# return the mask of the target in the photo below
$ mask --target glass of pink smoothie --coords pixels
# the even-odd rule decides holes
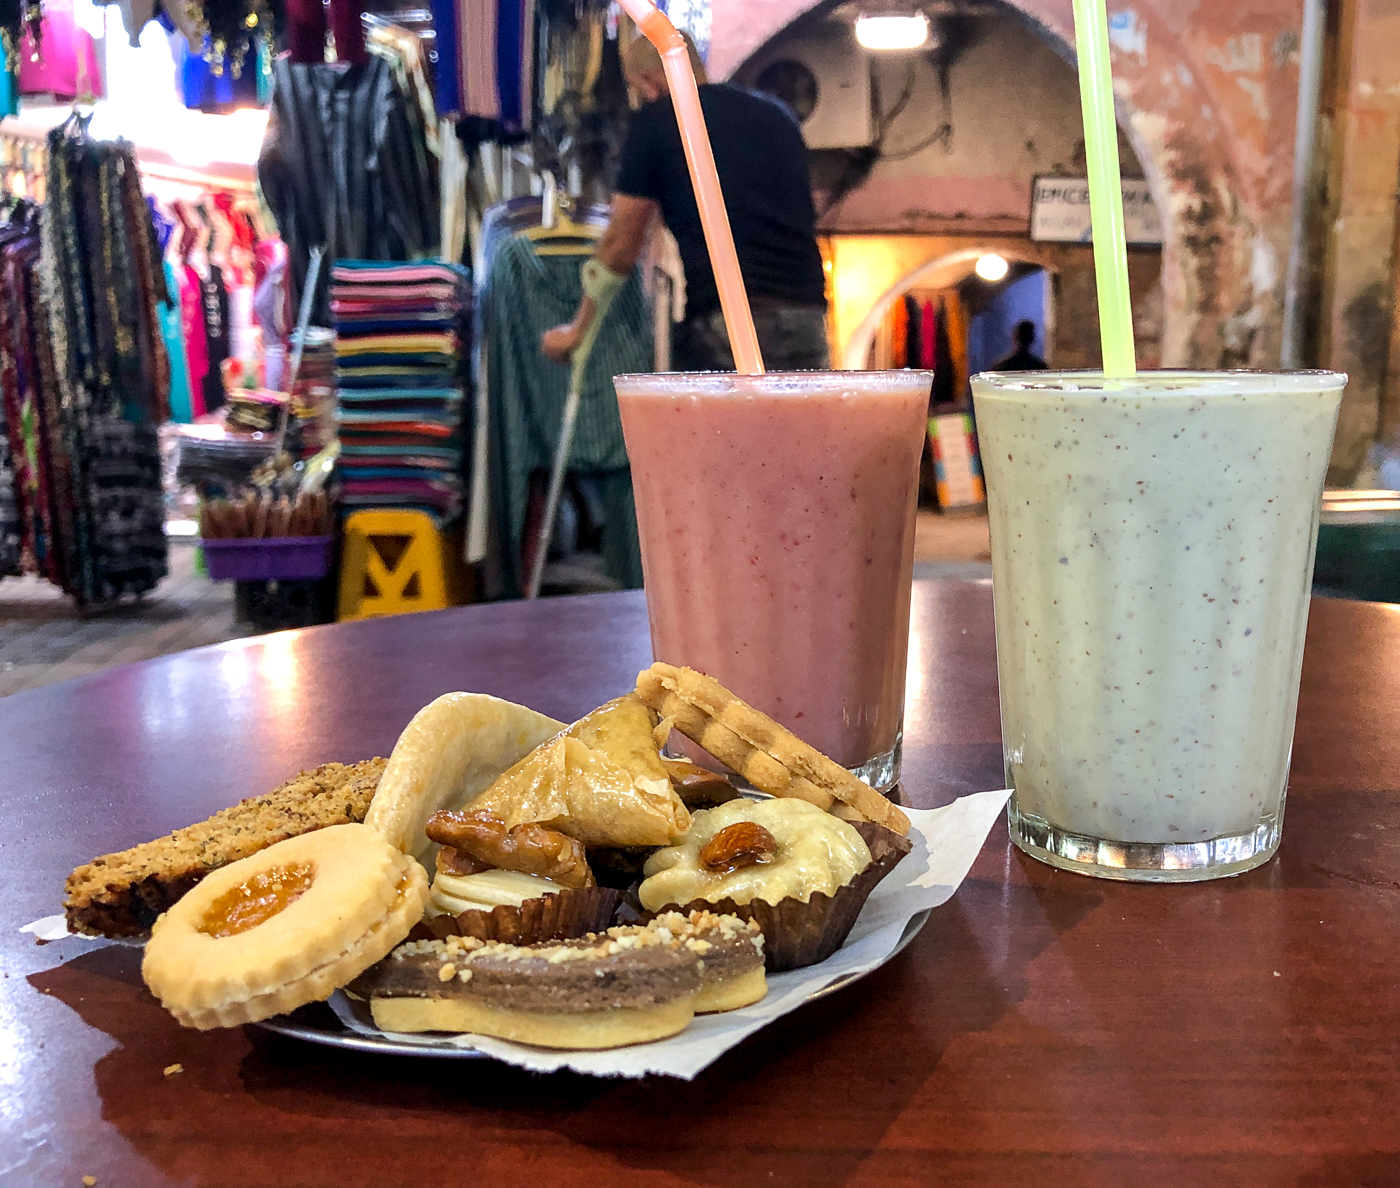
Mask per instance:
[[[931,373],[915,371],[770,373],[766,376],[688,373],[617,376],[615,382],[632,470],[653,649],[656,659],[704,671],[881,791],[898,781],[909,623],[916,502]]]

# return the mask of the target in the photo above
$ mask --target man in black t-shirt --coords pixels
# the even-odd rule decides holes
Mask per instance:
[[[728,215],[766,366],[773,370],[829,367],[825,319],[825,274],[815,238],[815,219],[805,145],[796,119],[779,101],[726,84],[708,85],[698,56],[687,38]],[[673,335],[672,365],[681,370],[734,370],[734,364],[672,103],[657,50],[641,37],[628,50],[626,64],[629,84],[647,102],[634,113],[622,153],[609,226],[600,240],[594,256],[613,273],[626,277],[641,253],[652,217],[658,210],[677,242],[686,280],[686,316]],[[562,363],[569,359],[592,319],[592,302],[585,298],[573,322],[546,332],[542,344],[545,354]]]

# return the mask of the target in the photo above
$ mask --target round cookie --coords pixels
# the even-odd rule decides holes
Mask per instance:
[[[183,1025],[204,1029],[257,1021],[324,998],[384,956],[405,937],[422,915],[428,899],[428,879],[421,865],[395,848],[376,829],[348,823],[292,838],[214,872],[156,921],[143,958],[142,973],[148,987]]]

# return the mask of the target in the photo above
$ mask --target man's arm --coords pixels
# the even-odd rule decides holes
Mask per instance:
[[[658,206],[653,200],[619,193],[613,197],[609,225],[598,242],[593,256],[614,274],[625,277],[630,273],[642,251],[649,226]],[[543,335],[541,346],[544,354],[558,363],[567,363],[588,329],[594,313],[593,302],[585,296],[571,322],[552,328]]]

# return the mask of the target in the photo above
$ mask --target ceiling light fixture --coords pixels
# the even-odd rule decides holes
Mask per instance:
[[[987,253],[979,257],[975,265],[975,271],[978,277],[985,281],[995,283],[1005,278],[1009,270],[1008,261],[1000,255],[993,253]]]
[[[926,44],[929,38],[929,21],[924,13],[903,14],[858,15],[855,22],[855,35],[859,45],[869,50],[880,51],[904,51],[917,49]]]

